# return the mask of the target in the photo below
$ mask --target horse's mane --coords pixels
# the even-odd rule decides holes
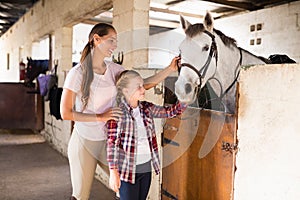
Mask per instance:
[[[185,32],[187,36],[191,37],[192,38],[198,34],[204,32],[205,30],[205,28],[203,24],[201,23],[195,23],[197,24],[193,24],[188,27]],[[214,32],[220,37],[226,47],[227,45],[228,47],[232,45],[236,47],[237,47],[236,40],[232,38],[227,36],[219,30],[215,29],[214,28]]]
[[[214,31],[221,39],[225,45],[225,46],[229,46],[233,45],[233,46],[237,47],[236,40],[233,38],[227,36],[219,30],[215,29],[214,30]]]

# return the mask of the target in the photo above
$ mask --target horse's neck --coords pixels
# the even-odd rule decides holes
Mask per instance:
[[[219,79],[224,79],[223,81],[226,85],[232,81],[236,76],[241,66],[246,65],[266,64],[265,63],[262,59],[261,59],[253,54],[241,48],[239,48],[235,46],[228,46],[224,45],[224,44],[218,36],[216,36],[217,47],[218,55],[218,62],[217,64],[218,68],[218,72],[217,76],[221,78]]]
[[[238,73],[241,66],[246,65],[264,64],[264,62],[258,57],[245,50],[242,49],[235,46],[231,46],[229,47],[224,45],[224,44],[218,36],[216,36],[217,49],[218,53],[217,72],[216,70],[215,78],[219,81],[212,81],[211,84],[212,87],[216,93],[216,94],[220,96],[225,94],[221,94],[227,92],[226,90],[228,89],[228,93],[226,93],[226,96],[222,101],[226,105],[226,109],[231,113],[233,113],[235,109],[235,86],[231,90],[231,86],[237,79]]]
[[[216,75],[218,79],[222,82],[224,86],[229,85],[231,82],[235,77],[239,68],[240,63],[241,55],[239,48],[232,46],[229,47],[225,45],[219,37],[220,36],[216,36],[217,49],[218,53],[217,71]]]
[[[262,59],[247,51],[243,49],[241,49],[242,55],[241,65],[243,66],[252,65],[262,64],[266,64]]]

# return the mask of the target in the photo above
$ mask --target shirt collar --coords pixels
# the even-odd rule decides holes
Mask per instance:
[[[122,108],[126,110],[130,113],[132,113],[133,107],[130,106],[126,100],[124,96],[122,96],[121,99],[120,108]],[[141,104],[139,100],[138,107],[141,108]]]

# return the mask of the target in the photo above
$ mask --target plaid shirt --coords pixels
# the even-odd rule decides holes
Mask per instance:
[[[120,107],[124,113],[118,121],[110,120],[106,123],[107,133],[108,133],[107,148],[107,158],[108,164],[110,169],[116,169],[119,171],[121,180],[126,182],[135,183],[136,162],[137,136],[137,125],[132,115],[132,109],[123,98]],[[180,103],[179,102],[171,106],[159,106],[149,102],[143,101],[139,103],[139,107],[142,118],[145,126],[151,154],[152,165],[157,175],[160,170],[160,163],[158,151],[158,146],[155,131],[154,122],[153,118],[170,118],[180,114],[186,109],[187,105]]]

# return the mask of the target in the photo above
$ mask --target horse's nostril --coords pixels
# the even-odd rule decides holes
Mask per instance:
[[[191,84],[187,83],[186,85],[185,83],[185,90],[186,94],[190,93],[192,90]]]

